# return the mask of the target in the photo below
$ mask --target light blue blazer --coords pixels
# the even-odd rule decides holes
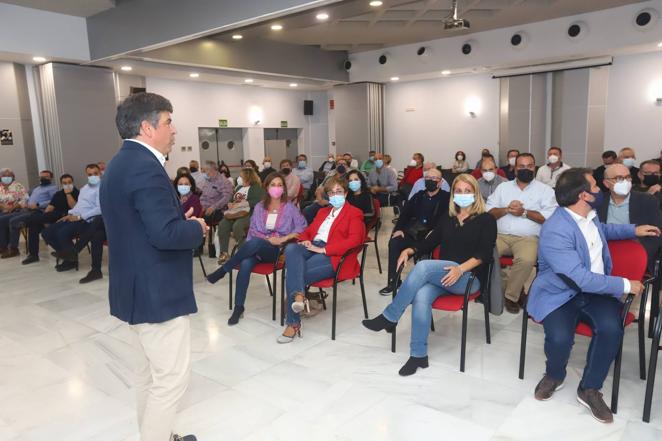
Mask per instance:
[[[527,308],[530,315],[537,321],[541,321],[550,313],[566,303],[580,292],[609,295],[620,299],[624,289],[624,280],[620,277],[592,273],[588,246],[576,222],[564,208],[559,207],[549,219],[542,225],[538,251],[538,260],[539,270],[530,290]],[[601,224],[596,216],[592,221],[597,225],[603,245],[602,254],[604,264],[605,274],[610,274],[612,270],[612,262],[606,240],[619,240],[635,238],[635,225]]]

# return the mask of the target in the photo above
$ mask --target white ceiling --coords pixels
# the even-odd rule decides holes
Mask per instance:
[[[329,50],[343,50],[357,52],[448,37],[523,24],[606,9],[639,2],[644,0],[459,0],[460,17],[471,21],[470,31],[448,31],[443,29],[443,21],[451,12],[451,0],[384,0],[382,7],[369,7],[369,0],[349,0],[343,2],[297,14],[278,20],[284,27],[283,31],[274,32],[270,28],[274,21],[266,22],[239,30],[247,38],[265,38],[295,44],[316,45]],[[314,16],[321,12],[327,12],[331,18],[321,24]],[[229,39],[235,31],[216,35],[222,39]]]
[[[69,15],[83,17],[88,17],[112,8],[116,6],[117,0],[2,0],[0,3],[4,3],[36,9],[59,13]]]

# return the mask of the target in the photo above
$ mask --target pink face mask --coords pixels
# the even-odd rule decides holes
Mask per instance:
[[[275,186],[270,186],[268,190],[269,195],[274,199],[278,199],[282,196],[283,192],[283,187]]]

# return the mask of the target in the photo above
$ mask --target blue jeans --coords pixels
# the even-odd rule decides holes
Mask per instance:
[[[408,305],[412,304],[412,326],[410,348],[410,355],[414,357],[423,357],[427,355],[427,341],[431,325],[432,315],[432,304],[439,296],[451,294],[458,295],[464,295],[471,273],[466,271],[452,286],[442,286],[441,280],[448,272],[444,267],[457,266],[456,262],[440,260],[424,260],[418,262],[400,287],[394,300],[383,312],[384,317],[389,321],[397,323],[405,311]],[[475,279],[472,285],[472,291],[476,292],[480,286],[479,279]]]
[[[615,359],[622,342],[623,332],[621,317],[623,305],[615,297],[605,295],[581,293],[545,317],[543,324],[545,335],[544,349],[547,358],[546,365],[546,374],[557,380],[564,380],[566,373],[566,368],[574,341],[576,326],[580,320],[590,325],[594,333],[588,350],[586,363],[580,385],[581,389],[601,389],[611,364]]]
[[[279,251],[279,247],[273,245],[266,240],[261,238],[252,238],[243,244],[231,258],[222,266],[225,271],[229,272],[239,264],[239,271],[237,277],[235,296],[235,304],[238,306],[244,306],[251,273],[256,264],[261,263],[274,263],[278,257]]]
[[[21,211],[15,211],[10,213],[0,213],[0,249],[6,248],[10,245],[9,241],[10,231],[10,220],[17,216],[20,216],[24,213]]]
[[[287,324],[290,325],[300,323],[300,314],[292,312],[291,306],[294,301],[294,293],[305,293],[305,287],[315,282],[334,277],[335,273],[329,256],[309,251],[303,246],[299,244],[289,244],[285,249],[285,259],[287,267],[286,274],[286,289],[288,297],[287,318]],[[325,247],[325,242],[313,242],[314,246]]]

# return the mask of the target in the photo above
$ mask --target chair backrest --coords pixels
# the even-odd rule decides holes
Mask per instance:
[[[372,199],[374,212],[373,218],[370,220],[369,224],[366,225],[366,234],[374,228],[376,227],[380,220],[381,216],[381,207],[380,203],[378,199],[373,197]]]
[[[438,260],[440,256],[440,246],[436,246],[438,247],[435,247],[432,253],[432,259]]]
[[[641,281],[645,274],[647,266],[647,254],[645,249],[637,240],[620,240],[616,241],[608,241],[608,245],[613,264],[611,275],[626,278],[630,280],[634,280]]]
[[[302,201],[303,201],[304,191],[305,191],[303,186],[301,183],[299,186],[299,190],[297,196],[296,195],[295,205],[299,207]]]

